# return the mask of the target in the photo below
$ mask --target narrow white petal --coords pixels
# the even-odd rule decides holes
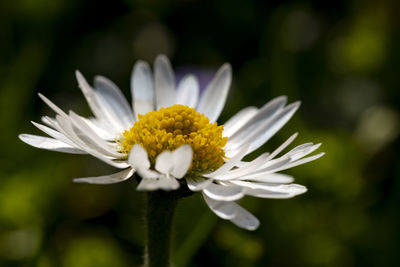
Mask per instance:
[[[46,116],[42,116],[41,119],[42,122],[51,127],[53,127],[53,124],[56,123],[56,120],[53,118]]]
[[[321,146],[321,143],[318,144],[309,146],[310,147],[307,147],[295,152],[296,153],[291,153],[290,156],[293,162],[313,152]]]
[[[154,110],[154,89],[153,78],[150,67],[147,62],[141,61],[137,61],[132,72],[131,79],[132,104],[136,118],[139,113],[143,115],[149,112]]]
[[[213,182],[213,179],[207,178],[206,179],[202,178],[194,178],[187,180],[187,184],[189,189],[194,192],[203,190],[205,188]]]
[[[203,197],[206,203],[211,210],[218,216],[223,219],[228,220],[232,219],[235,217],[238,210],[238,205],[234,202],[217,201],[208,197],[206,196],[208,195],[203,194]]]
[[[76,71],[76,77],[80,88],[82,92],[88,103],[88,104],[92,111],[94,115],[98,118],[104,118],[104,115],[95,93],[93,89],[88,83],[81,73],[78,71]]]
[[[192,161],[193,152],[191,146],[189,145],[183,145],[179,147],[179,148],[172,152],[173,168],[171,172],[171,174],[175,177],[179,179],[183,177],[186,173],[191,165]]]
[[[88,146],[102,154],[112,157],[119,158],[123,158],[125,155],[118,152],[113,148],[105,141],[98,136],[86,123],[82,118],[72,111],[70,111],[70,117],[71,121],[74,125],[73,130],[80,140]]]
[[[286,107],[273,119],[256,130],[243,140],[242,142],[251,142],[249,149],[249,153],[257,149],[267,141],[277,132],[282,128],[293,115],[297,110],[300,105],[300,102],[296,102]]]
[[[281,111],[288,99],[284,96],[279,97],[275,98],[270,101],[263,106],[259,111],[238,130],[228,139],[228,143],[234,144],[238,142],[239,144],[242,139],[246,137],[261,125],[268,121]]]
[[[273,173],[274,173],[280,170],[284,167],[291,162],[291,158],[286,156],[282,156],[282,157],[272,160],[268,161],[267,163],[263,165],[263,168],[260,168],[252,172],[245,174],[240,175],[243,177],[247,177],[247,179],[251,179],[257,177],[263,177],[268,174]],[[236,174],[232,174],[229,179],[235,179],[240,177]]]
[[[145,169],[149,169],[150,167],[150,162],[148,158],[148,155],[146,151],[143,147],[138,144],[135,144],[132,148],[129,154],[128,162],[134,169],[138,170]]]
[[[260,224],[258,219],[253,215],[239,205],[238,204],[236,209],[236,213],[235,217],[230,221],[239,227],[248,230],[256,230]]]
[[[200,113],[202,113],[207,116],[210,120],[210,122],[215,122],[218,118],[225,104],[232,78],[232,73],[231,66],[226,62],[217,72],[213,79],[207,87],[200,100],[197,110]]]
[[[245,108],[241,110],[232,117],[226,122],[224,123],[224,127],[223,136],[231,137],[229,136],[231,136],[238,130],[248,121],[254,116],[257,114],[258,110],[256,107],[251,106]]]
[[[55,139],[59,140],[73,147],[76,147],[74,143],[70,140],[63,134],[46,126],[32,121],[31,123],[36,127],[44,132]]]
[[[269,159],[267,160],[272,159],[282,151],[289,145],[293,142],[293,141],[298,135],[298,133],[295,133],[291,136],[282,144],[276,149],[272,152],[268,158]]]
[[[166,174],[170,173],[174,166],[173,160],[172,157],[172,152],[170,151],[164,151],[158,155],[156,160],[155,169],[160,172],[164,174]]]
[[[207,195],[210,198],[220,201],[234,201],[239,199],[243,197],[244,195],[244,190],[242,187],[229,185],[229,186],[217,184],[211,183],[213,184],[208,185],[203,191],[203,193]]]
[[[97,119],[93,117],[89,118],[85,118],[81,117],[92,130],[104,140],[113,141],[115,140],[115,136],[116,136],[115,130],[111,130],[106,126],[108,125],[103,123]]]
[[[134,174],[135,170],[131,168],[128,168],[128,169],[109,175],[94,177],[77,178],[73,179],[73,182],[78,183],[101,184],[109,184],[118,183],[124,181],[128,179]]]
[[[191,75],[186,75],[181,81],[178,86],[176,96],[176,102],[174,103],[188,106],[194,108],[197,106],[199,94],[199,85],[197,80],[195,76]]]
[[[46,97],[40,93],[38,93],[39,97],[55,112],[59,115],[63,116],[67,116],[67,114],[51,101]]]
[[[208,174],[204,174],[203,176],[205,177],[214,178],[224,174],[226,172],[233,168],[247,153],[247,146],[244,146],[238,153],[231,158],[226,161],[222,166],[215,171]]]
[[[274,185],[263,183],[252,182],[246,181],[241,181],[235,180],[237,181],[231,181],[230,184],[231,184],[243,187],[247,189],[257,189],[264,190],[269,192],[284,193],[282,194],[296,195],[304,193],[307,191],[306,187],[301,185],[295,184],[280,184]]]
[[[157,110],[163,107],[167,107],[172,106],[175,102],[175,79],[173,71],[170,63],[168,58],[164,55],[160,55],[155,59],[154,68],[155,85],[156,101],[156,106]]]
[[[246,162],[247,164],[233,170],[222,173],[216,177],[216,180],[229,180],[233,177],[239,177],[255,171],[256,170],[265,163],[267,158],[269,155],[269,153],[264,153],[257,157],[257,158],[250,162]],[[234,165],[237,166],[237,164]]]
[[[320,153],[309,157],[303,158],[302,159],[292,162],[288,163],[276,170],[277,171],[285,170],[291,168],[292,168],[296,166],[301,165],[306,163],[317,159],[321,157],[326,153],[322,152]]]
[[[105,77],[101,76],[96,76],[94,81],[94,85],[96,89],[96,94],[102,104],[103,108],[107,107],[113,115],[118,119],[125,129],[127,129],[133,126],[134,120],[133,114],[129,104],[124,96],[118,87],[110,80]]]
[[[291,176],[285,174],[275,173],[272,173],[261,176],[257,176],[249,177],[247,176],[239,177],[238,180],[247,180],[257,182],[271,183],[284,184],[292,183],[294,180],[295,179]]]
[[[80,129],[78,129],[73,127],[72,122],[71,122],[69,117],[65,117],[57,115],[56,117],[57,123],[58,126],[60,131],[83,150],[106,163],[117,168],[125,169],[126,168],[130,166],[125,162],[119,161],[115,161],[115,159],[113,159],[101,153],[89,146],[80,139],[75,132],[76,131]]]
[[[19,136],[20,140],[34,147],[42,149],[66,153],[77,154],[86,154],[86,152],[78,148],[73,147],[59,140],[54,139],[46,137],[27,134],[20,134]]]

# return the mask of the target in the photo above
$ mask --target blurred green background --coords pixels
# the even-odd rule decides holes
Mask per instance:
[[[133,64],[138,58],[152,62],[157,54],[164,53],[170,57],[174,67],[183,71],[189,67],[203,72],[214,71],[225,62],[232,63],[234,80],[228,102],[220,119],[221,123],[246,105],[260,106],[275,96],[287,95],[291,102],[300,99],[303,104],[292,120],[258,152],[270,151],[295,132],[300,132],[293,146],[306,142],[322,142],[326,155],[321,159],[287,172],[296,176],[296,182],[310,188],[306,194],[287,200],[274,200],[247,198],[241,203],[260,219],[262,226],[255,232],[244,231],[212,214],[198,195],[182,200],[177,210],[174,249],[174,263],[179,266],[400,266],[399,242],[400,166],[399,150],[400,66],[400,3],[394,0],[372,1],[305,1],[167,0],[108,1],[48,0],[1,0],[0,5],[0,119],[1,126],[0,187],[0,266],[76,267],[141,266],[144,232],[142,213],[144,193],[136,192],[134,179],[120,184],[105,186],[73,184],[71,178],[112,173],[113,169],[90,157],[64,154],[35,149],[24,144],[16,136],[20,133],[40,133],[29,121],[39,121],[42,115],[54,114],[36,95],[39,91],[66,110],[72,109],[82,114],[90,114],[73,76],[77,68],[90,80],[99,73],[115,81],[129,98],[129,79]]]

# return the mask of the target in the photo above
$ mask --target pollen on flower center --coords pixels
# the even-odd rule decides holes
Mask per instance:
[[[144,115],[138,115],[139,120],[135,122],[132,128],[124,132],[119,142],[121,146],[121,152],[128,154],[134,144],[140,144],[147,152],[149,156],[150,162],[154,165],[157,155],[166,150],[172,151],[185,144],[191,145],[193,152],[193,156],[192,165],[189,171],[189,175],[203,172],[212,171],[221,166],[224,162],[225,153],[223,149],[227,142],[227,137],[222,137],[223,126],[218,126],[217,123],[210,123],[208,118],[204,115],[199,113],[194,109],[181,105],[176,105],[151,112]]]

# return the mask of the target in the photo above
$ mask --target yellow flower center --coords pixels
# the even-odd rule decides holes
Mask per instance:
[[[121,152],[128,154],[134,144],[139,144],[147,151],[150,161],[154,167],[156,156],[167,149],[172,151],[185,144],[191,145],[193,152],[192,164],[187,176],[192,176],[201,173],[212,171],[221,166],[224,162],[225,153],[223,149],[227,142],[227,137],[222,137],[223,126],[218,126],[217,123],[210,123],[208,118],[194,109],[181,105],[176,105],[151,112],[144,115],[138,115],[139,120],[135,122],[132,128],[124,132],[119,142],[121,146]]]

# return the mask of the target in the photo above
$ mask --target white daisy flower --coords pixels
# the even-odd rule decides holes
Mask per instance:
[[[55,118],[42,117],[43,124],[31,122],[38,128],[51,137],[46,137],[27,134],[20,134],[20,139],[30,145],[39,148],[62,152],[80,154],[89,154],[122,171],[113,174],[97,177],[78,178],[73,181],[97,184],[109,184],[125,181],[137,172],[141,179],[137,190],[174,190],[183,185],[192,191],[201,191],[205,201],[212,211],[221,218],[229,220],[238,226],[250,230],[256,229],[259,224],[258,219],[235,202],[246,195],[264,198],[290,198],[307,191],[304,186],[293,184],[293,177],[278,172],[320,158],[324,153],[306,157],[321,145],[308,143],[295,147],[284,155],[278,156],[296,137],[297,133],[293,135],[272,153],[265,153],[251,161],[243,161],[244,157],[257,149],[271,138],[292,116],[299,107],[299,102],[286,105],[287,98],[282,96],[272,100],[260,108],[248,107],[241,110],[222,126],[218,126],[216,122],[225,104],[232,78],[230,64],[224,64],[217,72],[203,93],[199,96],[199,85],[195,76],[187,74],[177,86],[174,73],[168,58],[162,55],[156,58],[154,65],[154,76],[147,62],[139,61],[135,64],[131,78],[132,108],[128,103],[118,87],[110,80],[101,76],[95,77],[94,88],[90,86],[80,72],[76,72],[78,83],[95,117],[85,118],[71,111],[67,114],[40,93],[39,95],[46,104],[56,112]]]

